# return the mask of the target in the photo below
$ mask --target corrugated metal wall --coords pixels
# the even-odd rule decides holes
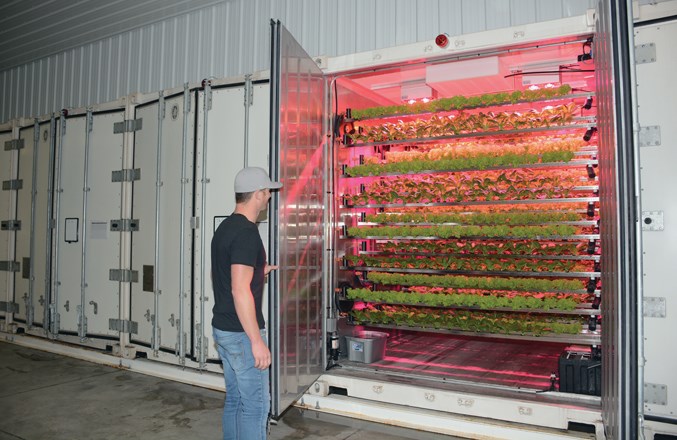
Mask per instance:
[[[209,77],[226,77],[267,69],[269,64],[269,18],[280,19],[311,55],[334,56],[433,39],[439,32],[456,35],[584,14],[587,9],[595,8],[595,0],[258,0],[230,0],[144,26],[52,55],[0,72],[0,91],[2,95],[0,121],[46,114],[63,108],[84,106],[109,101],[133,92],[152,92]]]

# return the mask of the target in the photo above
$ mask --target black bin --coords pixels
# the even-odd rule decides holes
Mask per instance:
[[[560,355],[559,362],[559,391],[563,392],[601,396],[601,359],[596,359],[588,352],[566,350]]]

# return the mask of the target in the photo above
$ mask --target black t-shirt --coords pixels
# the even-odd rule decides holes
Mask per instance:
[[[232,214],[219,225],[212,239],[211,246],[211,259],[213,288],[215,296],[213,311],[212,327],[225,331],[244,332],[243,328],[236,313],[232,294],[231,273],[231,264],[240,264],[254,267],[254,274],[250,285],[254,299],[258,325],[260,329],[265,328],[265,323],[261,309],[265,274],[266,254],[257,226],[241,214]]]

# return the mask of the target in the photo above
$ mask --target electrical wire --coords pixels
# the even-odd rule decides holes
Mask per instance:
[[[561,68],[560,70],[540,71],[521,72],[517,72],[504,76],[504,78],[508,78],[516,76],[524,75],[528,75],[549,74],[562,73]],[[594,72],[596,69],[574,69],[568,68],[564,71],[569,72]]]

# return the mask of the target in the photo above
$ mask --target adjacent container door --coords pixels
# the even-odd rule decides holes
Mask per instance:
[[[19,174],[24,184],[17,201],[17,214],[16,259],[20,262],[21,270],[17,275],[15,282],[15,301],[21,305],[15,319],[25,322],[28,328],[35,326],[42,327],[45,319],[50,289],[49,263],[51,247],[51,230],[49,226],[51,213],[51,184],[53,165],[53,142],[52,129],[54,122],[46,121],[21,129],[20,136],[23,146],[19,153]]]
[[[119,270],[121,262],[121,234],[139,225],[122,218],[122,182],[117,182],[113,174],[123,168],[123,135],[115,124],[124,124],[124,110],[112,111],[61,118],[60,133],[57,150],[58,155],[56,193],[56,229],[55,282],[52,302],[55,313],[53,333],[76,334],[83,340],[89,336],[117,338],[121,329],[119,325],[119,301],[120,283],[128,281],[132,275]]]
[[[195,165],[195,213],[197,222],[195,232],[195,269],[193,311],[195,358],[201,366],[208,362],[221,362],[213,340],[211,323],[213,314],[214,294],[211,278],[211,240],[218,225],[233,212],[235,205],[234,178],[238,171],[247,166],[268,167],[268,129],[266,123],[269,112],[268,81],[254,83],[246,81],[222,85],[212,88],[210,83],[206,82],[203,89],[198,92],[196,141],[197,149]],[[259,218],[258,226],[265,244],[268,230],[268,213],[264,211]]]
[[[677,290],[674,283],[675,262],[677,258],[677,199],[674,192],[677,188],[677,175],[674,171],[674,166],[677,162],[677,128],[674,109],[677,96],[672,75],[667,72],[677,71],[677,56],[673,46],[677,38],[677,20],[667,22],[636,26],[635,33],[637,87],[639,126],[639,146],[641,178],[643,306],[644,375],[643,380],[643,412],[645,421],[661,422],[672,425],[668,432],[677,432],[677,378],[674,373],[677,368],[677,353],[666,338],[673,336],[677,322]]]
[[[188,336],[191,328],[190,294],[191,288],[192,234],[191,223],[193,199],[195,94],[187,89],[183,93],[165,97],[136,107],[135,119],[143,120],[143,129],[136,132],[134,140],[134,170],[121,177],[133,181],[133,196],[132,217],[139,220],[139,231],[132,235],[132,269],[139,274],[140,282],[131,284],[131,321],[138,323],[138,333],[131,337],[132,342],[151,347],[155,351],[162,350],[175,353],[181,363],[190,351]]]
[[[16,206],[17,192],[21,182],[17,179],[18,151],[19,140],[13,139],[12,130],[0,132],[0,181],[2,185],[0,192],[0,218],[2,225],[0,232],[0,318],[8,319],[8,315],[17,312],[18,305],[14,299],[14,286],[15,274],[19,269],[19,264],[15,258],[15,231],[13,227],[16,219]]]
[[[282,182],[284,186],[279,192],[274,192],[271,202],[271,232],[269,262],[280,266],[279,270],[273,271],[269,277],[271,296],[269,311],[270,346],[273,360],[271,370],[272,416],[279,417],[323,372],[323,343],[322,270],[324,243],[324,171],[325,163],[324,110],[325,82],[321,70],[279,21],[272,22],[271,95],[271,178]]]

